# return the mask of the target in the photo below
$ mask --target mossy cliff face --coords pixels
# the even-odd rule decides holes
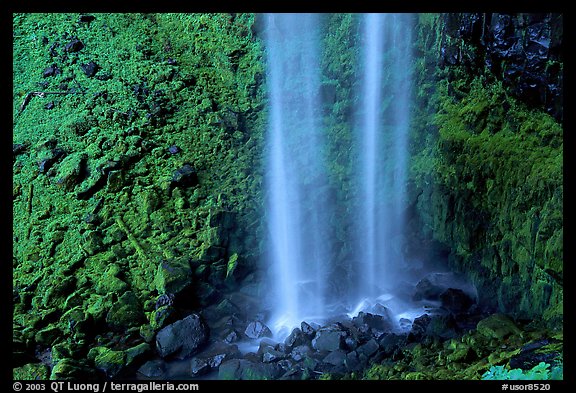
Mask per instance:
[[[563,132],[561,124],[552,116],[561,117],[561,109],[556,104],[554,96],[543,94],[545,100],[540,101],[522,88],[531,74],[527,72],[512,80],[506,70],[536,66],[543,61],[552,68],[541,69],[536,83],[559,87],[555,92],[561,92],[561,76],[548,71],[556,66],[562,69],[561,56],[555,52],[562,38],[555,15],[530,16],[522,15],[511,16],[493,15],[487,20],[471,14],[451,15],[424,15],[420,16],[417,46],[418,97],[420,101],[415,117],[412,173],[414,182],[412,197],[414,224],[423,229],[427,239],[433,239],[447,248],[451,267],[466,273],[477,286],[481,302],[518,318],[542,319],[551,326],[560,327],[563,319]],[[549,51],[540,50],[537,65],[530,50],[508,56],[495,43],[499,40],[509,39],[534,50],[534,29],[550,34],[542,39]],[[495,24],[503,20],[510,21],[506,31],[513,39],[507,36]],[[496,67],[494,59],[500,59],[500,66]]]
[[[262,47],[252,32],[254,14],[102,14],[14,14],[13,166],[13,278],[15,367],[33,361],[34,354],[45,353],[44,361],[58,371],[58,378],[85,373],[87,352],[96,346],[119,352],[141,344],[169,319],[154,307],[161,295],[175,295],[180,308],[192,309],[217,298],[220,290],[235,277],[244,274],[259,254],[261,157],[263,132]]]

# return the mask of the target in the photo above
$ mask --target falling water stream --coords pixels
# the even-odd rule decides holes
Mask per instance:
[[[322,319],[325,308],[325,288],[328,257],[326,248],[329,243],[326,232],[322,227],[323,217],[326,211],[316,191],[326,180],[324,165],[319,92],[320,80],[318,16],[313,14],[267,14],[268,74],[270,101],[270,116],[268,140],[268,195],[269,229],[271,234],[272,262],[271,276],[274,307],[270,327],[277,331],[299,325],[302,320]]]
[[[320,323],[331,315],[337,302],[351,315],[380,303],[393,310],[396,315],[404,315],[410,311],[395,303],[394,285],[397,281],[403,264],[402,248],[404,231],[404,207],[410,103],[411,25],[407,15],[387,14],[360,14],[362,48],[359,52],[359,94],[355,135],[358,159],[354,166],[359,198],[354,204],[356,221],[352,237],[356,246],[355,257],[347,262],[353,278],[333,276],[333,250],[340,246],[330,234],[330,216],[344,206],[332,206],[324,199],[321,191],[328,181],[325,130],[323,126],[320,95],[321,70],[320,59],[322,55],[319,16],[315,14],[267,14],[266,19],[267,71],[269,98],[269,119],[267,135],[267,169],[266,178],[267,212],[270,249],[268,253],[270,298],[265,300],[270,304],[271,314],[268,324],[277,336],[285,336],[304,320]],[[345,293],[330,290],[329,280],[351,280]]]

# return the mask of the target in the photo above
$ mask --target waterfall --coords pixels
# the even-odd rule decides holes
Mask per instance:
[[[403,263],[401,250],[404,230],[404,205],[407,161],[407,142],[410,117],[410,71],[411,55],[410,50],[411,36],[409,15],[400,14],[365,14],[362,20],[362,76],[358,125],[359,159],[358,165],[360,198],[357,231],[358,256],[356,301],[362,303],[393,292]]]
[[[411,43],[410,22],[408,15],[384,14],[368,14],[359,16],[362,30],[359,82],[360,86],[356,143],[359,149],[355,173],[359,200],[355,204],[357,223],[347,241],[355,245],[355,257],[348,261],[335,261],[333,251],[342,245],[335,242],[333,227],[337,224],[337,212],[352,209],[352,198],[348,198],[345,206],[330,206],[327,195],[329,173],[326,164],[332,157],[325,157],[327,130],[323,129],[320,93],[321,57],[319,16],[314,14],[266,14],[265,19],[266,58],[269,108],[266,141],[266,212],[269,246],[266,255],[268,294],[266,301],[271,314],[267,323],[277,337],[285,336],[303,321],[320,323],[335,312],[356,312],[390,297],[401,267],[404,224],[403,216],[407,158],[407,135],[409,124]],[[348,268],[335,273],[334,267],[337,263]],[[347,281],[346,285],[331,285],[338,281]]]
[[[267,141],[267,167],[266,186],[271,268],[269,274],[273,315],[270,324],[273,332],[288,331],[305,320],[321,319],[325,311],[325,286],[328,269],[326,218],[327,210],[318,191],[326,182],[326,174],[324,166],[319,92],[320,80],[318,16],[313,14],[270,14],[266,16],[266,29],[269,102],[269,117]]]

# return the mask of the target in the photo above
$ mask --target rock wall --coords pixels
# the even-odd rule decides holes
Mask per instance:
[[[563,148],[562,125],[555,119],[562,118],[562,64],[561,59],[562,21],[559,15],[446,14],[440,15],[420,15],[418,27],[419,38],[416,44],[419,104],[414,119],[411,207],[414,228],[424,228],[420,242],[433,241],[449,253],[450,266],[467,274],[478,287],[481,301],[492,308],[526,319],[542,319],[553,326],[559,326],[563,318]]]
[[[262,49],[252,30],[254,14],[78,14],[14,14],[13,167],[13,317],[14,368],[41,359],[40,368],[52,371],[53,379],[83,375],[86,366],[114,351],[116,370],[129,363],[123,352],[152,341],[155,333],[168,324],[219,299],[223,290],[246,272],[259,256],[261,157],[263,128]],[[111,369],[96,361],[96,368],[110,376]]]

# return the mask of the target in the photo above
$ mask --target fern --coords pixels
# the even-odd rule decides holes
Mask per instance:
[[[541,361],[540,363],[529,370],[515,369],[509,370],[502,366],[491,366],[489,370],[482,375],[482,380],[559,380],[563,379],[563,365],[561,362],[551,368],[550,364]]]

